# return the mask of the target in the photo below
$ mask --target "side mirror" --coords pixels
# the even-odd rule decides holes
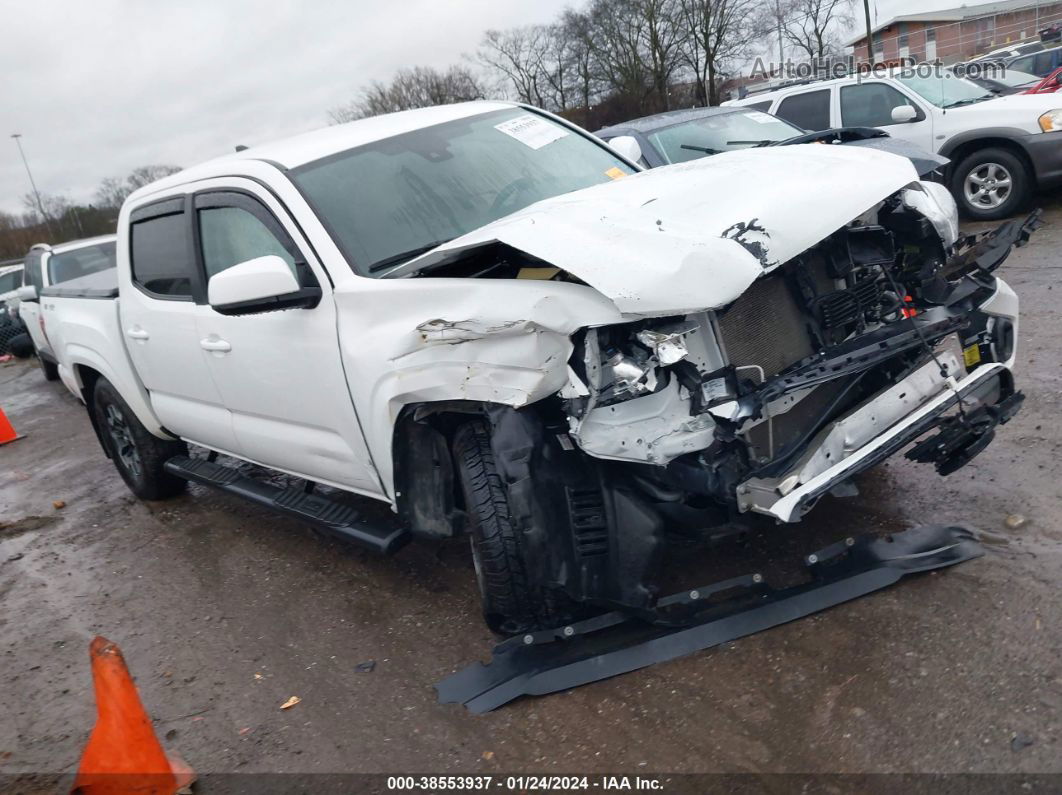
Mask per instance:
[[[638,141],[633,136],[619,136],[607,141],[610,146],[630,161],[637,163],[642,159],[643,155]]]
[[[208,284],[208,301],[214,310],[225,315],[245,315],[291,308],[315,306],[320,298],[321,292],[319,287],[301,288],[291,268],[284,259],[276,255],[266,255],[240,263],[211,277]]]
[[[19,301],[37,301],[38,297],[37,288],[33,285],[25,285],[17,289],[15,296]]]
[[[891,112],[891,117],[894,123],[904,123],[914,121],[918,115],[916,108],[910,105],[901,105],[903,106],[894,107]]]

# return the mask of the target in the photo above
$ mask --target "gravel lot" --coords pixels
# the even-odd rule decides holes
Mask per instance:
[[[757,527],[750,544],[707,551],[685,564],[694,580],[720,555],[754,556],[766,545],[793,556],[854,532],[886,532],[925,522],[967,523],[979,529],[988,555],[950,570],[907,580],[892,589],[723,647],[561,694],[521,700],[484,717],[437,703],[432,683],[474,659],[487,657],[492,639],[479,617],[467,545],[410,546],[393,559],[379,559],[321,537],[303,526],[197,487],[172,502],[135,501],[99,448],[83,410],[59,383],[50,383],[27,361],[0,366],[0,405],[25,438],[0,450],[0,690],[7,711],[0,723],[0,774],[64,774],[72,772],[96,716],[86,648],[97,632],[121,645],[160,736],[199,772],[510,772],[749,773],[1062,773],[1062,465],[1062,286],[1062,201],[1047,199],[1049,223],[1001,271],[1022,298],[1018,380],[1028,399],[1022,412],[972,464],[943,480],[928,467],[896,459],[861,478],[861,497],[825,501],[800,525]],[[47,778],[25,778],[21,786],[45,788]],[[1004,525],[1016,513],[1027,520],[1018,530]],[[279,709],[291,695],[302,699],[293,709]],[[364,673],[355,666],[372,659],[376,668]]]

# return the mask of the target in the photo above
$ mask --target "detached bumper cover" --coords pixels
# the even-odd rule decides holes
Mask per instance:
[[[984,553],[968,529],[949,526],[921,526],[882,539],[869,536],[847,539],[808,556],[805,561],[812,582],[780,590],[772,590],[757,573],[659,600],[655,622],[612,612],[568,626],[509,639],[495,647],[489,665],[477,662],[435,684],[440,703],[462,703],[475,714],[490,711],[523,695],[542,695],[586,684],[722,644],[811,614],[890,586],[909,574],[939,569],[979,557]],[[697,610],[698,598],[723,589],[743,588],[743,593],[725,602]],[[664,610],[665,603],[677,607],[678,611]]]
[[[754,508],[759,512],[772,515],[783,521],[790,522],[797,520],[817,499],[838,484],[890,457],[918,437],[945,423],[947,413],[958,406],[960,397],[979,406],[1001,406],[1001,411],[980,413],[975,419],[989,422],[988,432],[997,424],[1008,421],[1020,407],[1021,395],[1013,391],[1013,380],[1009,369],[998,363],[979,368],[914,411],[903,420],[829,469],[824,471],[767,507],[762,506]],[[990,435],[979,448],[974,449],[961,443],[954,443],[954,452],[959,455],[963,449],[969,456],[961,463],[965,463],[991,441]],[[939,460],[929,457],[918,460]]]

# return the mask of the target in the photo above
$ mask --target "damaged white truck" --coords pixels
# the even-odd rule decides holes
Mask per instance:
[[[976,237],[959,235],[954,202],[942,185],[919,181],[910,161],[888,153],[824,145],[745,150],[645,173],[585,131],[534,108],[482,101],[356,121],[214,160],[139,189],[124,205],[119,220],[116,283],[66,283],[39,297],[64,383],[85,403],[104,450],[135,494],[150,499],[171,496],[192,479],[268,505],[385,553],[409,539],[470,535],[485,617],[492,629],[507,634],[556,625],[590,608],[646,609],[655,603],[653,577],[671,530],[696,533],[753,512],[794,523],[823,495],[921,437],[908,454],[947,475],[982,450],[1022,403],[1011,374],[1017,340],[1018,298],[992,271],[1036,228],[1036,214]],[[274,485],[217,461],[218,452],[306,480],[306,487]],[[394,506],[394,526],[368,520],[335,489],[376,498]]]

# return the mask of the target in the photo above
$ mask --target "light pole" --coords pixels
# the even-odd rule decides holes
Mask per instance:
[[[46,215],[40,195],[34,180],[29,166],[20,142],[21,134],[12,134],[11,137],[15,140],[30,181],[40,214],[43,222],[50,232],[47,215]]]

